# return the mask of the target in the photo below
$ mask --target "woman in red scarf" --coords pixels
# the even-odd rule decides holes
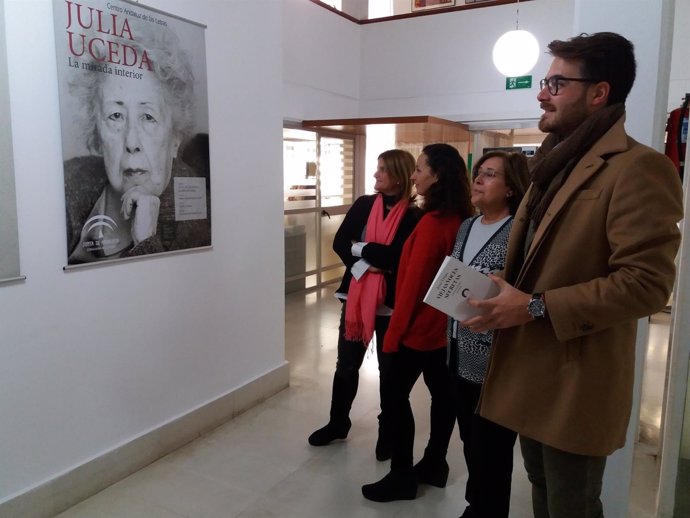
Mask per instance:
[[[333,382],[329,424],[310,434],[309,443],[314,446],[324,446],[337,439],[346,439],[351,426],[349,412],[358,388],[359,370],[372,337],[376,336],[380,381],[382,385],[390,367],[381,353],[385,334],[393,311],[398,263],[404,242],[412,232],[418,220],[418,210],[413,206],[411,176],[415,167],[414,157],[405,150],[389,150],[379,155],[374,195],[365,195],[357,199],[348,212],[334,238],[333,248],[347,268],[336,294],[343,302],[338,341],[338,354]],[[376,458],[381,461],[390,458],[390,443],[385,424],[386,404],[382,395],[379,419],[379,434],[376,446]]]
[[[382,502],[416,498],[418,481],[444,488],[449,474],[446,453],[455,418],[447,361],[446,315],[422,301],[445,257],[451,253],[460,223],[473,214],[470,198],[470,188],[465,162],[454,147],[447,144],[430,144],[423,148],[412,177],[418,194],[423,197],[424,215],[404,246],[401,257],[396,292],[396,308],[384,340],[383,355],[391,364],[391,370],[382,387],[383,398],[387,403],[387,427],[393,431],[391,470],[381,481],[361,487],[364,497],[370,500]],[[413,452],[415,425],[409,399],[412,388],[421,374],[431,394],[431,432],[424,456],[413,469]]]

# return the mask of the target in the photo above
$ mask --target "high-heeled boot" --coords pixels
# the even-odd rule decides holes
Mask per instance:
[[[375,449],[375,456],[378,461],[385,461],[390,459],[392,455],[392,444],[389,436],[387,432],[388,426],[383,423],[382,414],[379,414],[379,421],[378,436]]]
[[[417,483],[414,472],[411,469],[403,470],[390,471],[385,477],[378,482],[362,486],[362,493],[364,497],[370,500],[378,502],[388,502],[398,500],[412,500],[416,498],[417,494]]]
[[[358,378],[351,379],[343,377],[336,371],[333,381],[330,417],[328,424],[312,433],[308,438],[308,442],[313,446],[324,446],[330,444],[332,441],[346,438],[351,427],[351,421],[349,418],[349,413],[357,391]]]
[[[375,449],[375,456],[378,461],[385,461],[391,459],[392,453],[392,449],[390,443],[386,437],[380,433],[379,434]]]
[[[428,484],[436,487],[443,488],[446,486],[449,474],[449,466],[445,458],[433,458],[425,454],[425,455],[413,468],[418,482]]]
[[[347,417],[345,421],[337,422],[331,421],[323,427],[315,431],[309,436],[308,441],[312,446],[324,446],[329,444],[335,440],[344,439],[346,438],[351,427],[351,421]]]

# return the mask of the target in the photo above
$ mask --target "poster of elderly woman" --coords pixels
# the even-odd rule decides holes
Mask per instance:
[[[54,0],[54,10],[63,152],[68,266],[211,246],[210,180],[205,45],[205,26],[126,0]]]

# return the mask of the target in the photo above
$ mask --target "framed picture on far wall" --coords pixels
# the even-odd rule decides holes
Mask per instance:
[[[455,6],[455,0],[411,0],[411,6],[413,12],[421,11],[446,7],[450,7]]]

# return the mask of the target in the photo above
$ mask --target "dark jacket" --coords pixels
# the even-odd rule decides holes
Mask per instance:
[[[397,232],[390,246],[376,243],[369,243],[362,249],[362,257],[373,266],[385,271],[384,277],[386,284],[385,306],[394,308],[395,293],[398,265],[404,242],[414,229],[420,215],[419,209],[411,205],[402,218]],[[347,294],[352,276],[349,268],[361,258],[351,255],[352,241],[364,242],[367,221],[377,195],[364,195],[357,199],[347,213],[334,238],[333,249],[341,259],[346,268],[342,281],[337,292]]]

